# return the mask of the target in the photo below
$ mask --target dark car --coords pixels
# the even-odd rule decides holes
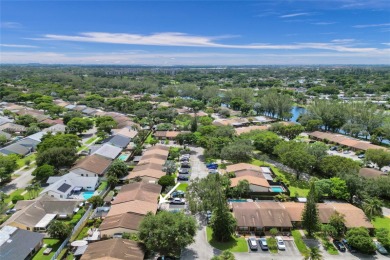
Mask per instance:
[[[333,240],[333,243],[339,251],[344,252],[346,252],[346,249],[342,242],[338,240]]]
[[[268,249],[268,245],[266,239],[267,238],[260,238],[259,241],[260,246],[263,251],[269,250]]]
[[[188,168],[180,168],[179,170],[179,174],[189,174],[190,169]]]
[[[182,163],[181,166],[181,168],[191,168],[190,164],[184,163]]]
[[[16,209],[8,209],[5,213],[7,214],[5,215],[10,215],[15,213],[16,211]]]
[[[249,238],[248,241],[249,248],[252,250],[258,250],[258,247],[257,242],[255,238]]]
[[[188,177],[184,176],[179,176],[178,175],[177,180],[186,181],[190,180],[189,179]]]
[[[336,146],[334,146],[330,148],[331,151],[335,151],[339,148]]]
[[[349,252],[354,253],[358,251],[355,249],[355,248],[348,244],[348,241],[346,239],[342,239],[341,241],[346,248],[347,248]]]

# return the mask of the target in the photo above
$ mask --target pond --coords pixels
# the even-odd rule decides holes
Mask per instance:
[[[294,106],[291,111],[292,115],[292,119],[291,117],[290,121],[295,122],[297,122],[297,120],[301,114],[305,113],[306,111],[306,109],[302,107]]]

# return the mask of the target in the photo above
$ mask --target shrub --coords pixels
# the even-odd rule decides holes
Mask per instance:
[[[14,195],[11,200],[13,204],[15,204],[18,202],[16,201],[23,200],[25,199],[23,195]]]

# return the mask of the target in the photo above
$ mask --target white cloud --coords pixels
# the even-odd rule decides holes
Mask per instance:
[[[310,14],[308,13],[291,13],[293,14],[289,14],[278,16],[281,18],[288,18],[300,16],[306,16]]]
[[[335,39],[330,42],[332,42],[338,44],[346,44],[351,43],[357,41],[354,39]]]
[[[390,46],[390,42],[386,43],[381,43],[384,45]]]
[[[379,27],[383,27],[390,26],[390,23],[385,23],[381,24],[371,24],[359,25],[355,25],[351,27],[358,28],[364,28]]]
[[[22,28],[22,24],[21,24],[17,22],[1,22],[0,24],[0,28],[9,29],[15,29]]]
[[[12,44],[0,44],[1,47],[17,48],[38,48],[38,46],[28,45]]]
[[[171,46],[194,47],[221,48],[240,49],[263,50],[289,50],[312,49],[347,52],[374,52],[378,50],[375,48],[358,48],[351,46],[344,46],[340,43],[331,42],[329,43],[297,43],[281,45],[275,44],[251,44],[237,45],[217,43],[216,40],[229,37],[230,36],[218,36],[214,37],[190,35],[184,33],[170,32],[158,33],[147,35],[120,33],[94,32],[85,32],[78,35],[58,35],[50,34],[46,35],[42,38],[36,38],[32,40],[51,40],[64,41],[87,42],[112,44],[158,46]]]
[[[331,25],[337,23],[335,22],[316,22],[311,24],[315,25]]]

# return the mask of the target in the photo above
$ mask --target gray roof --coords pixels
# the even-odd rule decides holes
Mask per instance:
[[[75,188],[76,187],[84,187],[82,188],[91,187],[96,187],[98,182],[98,177],[83,177],[73,172],[68,173],[62,176],[54,176],[49,178],[47,182],[47,183],[51,185],[47,187],[40,193],[44,194],[50,191],[52,191],[61,194],[65,196],[69,194],[69,192]]]
[[[108,143],[118,147],[125,148],[130,143],[131,139],[120,135],[116,135],[108,138],[103,142]]]
[[[17,229],[12,235],[11,233],[9,240],[0,246],[0,259],[7,259],[11,260],[26,259],[32,251],[36,247],[41,243],[44,237],[44,234],[32,232],[27,230]]]
[[[0,130],[0,135],[4,135],[8,141],[11,137],[11,134],[1,131]]]
[[[22,146],[35,148],[35,147],[41,142],[33,139],[31,139],[27,137],[27,138],[22,139],[17,142],[16,144],[22,145]]]
[[[6,117],[0,117],[0,125],[2,125],[9,122],[11,122],[13,121]]]
[[[56,124],[43,130],[45,132],[51,132],[55,133],[60,132],[65,132],[66,130],[66,126],[62,124]]]
[[[36,141],[39,141],[40,142],[42,138],[46,133],[42,131],[41,131],[39,132],[38,132],[32,135],[25,137]]]
[[[67,109],[70,109],[71,110],[75,108],[76,106],[71,104],[64,107]]]
[[[0,148],[0,153],[8,155],[9,154],[13,154],[24,155],[22,156],[26,155],[31,152],[31,147],[27,147],[19,144],[17,143],[15,143],[7,146],[1,149]]]
[[[122,148],[106,143],[104,145],[94,152],[94,154],[97,154],[110,159],[114,159],[122,152]]]
[[[82,113],[87,114],[91,114],[95,112],[96,112],[96,110],[92,108],[87,107],[87,108],[82,111]]]

